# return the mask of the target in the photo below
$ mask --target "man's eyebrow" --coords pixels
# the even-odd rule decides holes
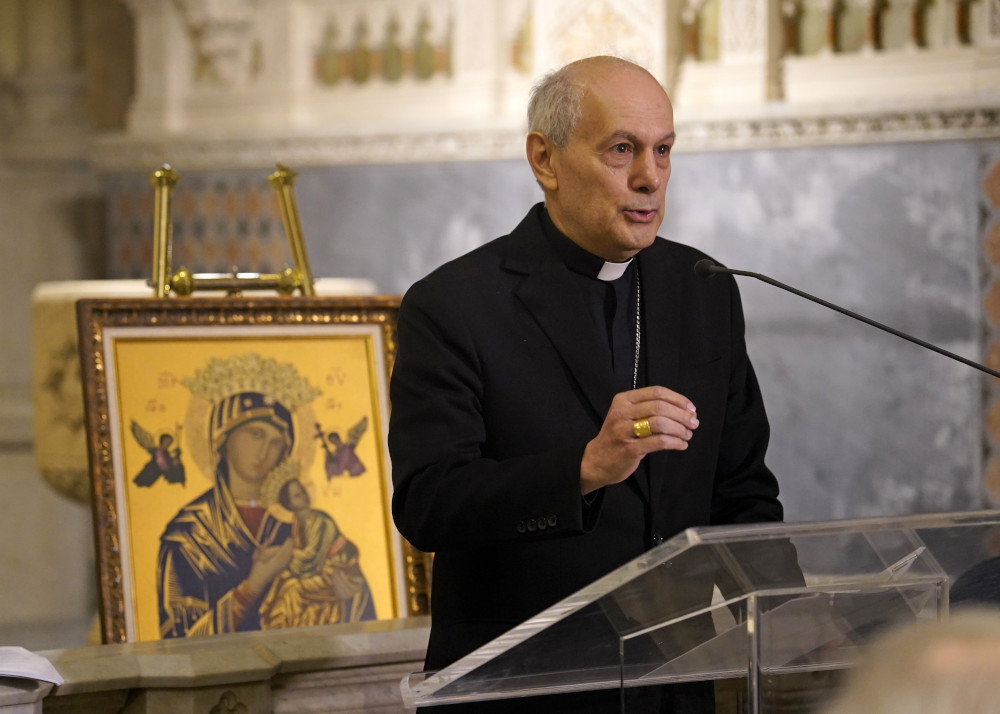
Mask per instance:
[[[643,144],[633,133],[623,130],[618,130],[609,135],[607,140],[610,141],[617,139],[625,139],[635,144]],[[652,144],[661,144],[676,139],[676,133],[672,131]]]

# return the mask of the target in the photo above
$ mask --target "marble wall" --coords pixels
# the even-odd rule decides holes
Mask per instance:
[[[988,168],[1000,153],[1000,143],[971,141],[709,153],[676,153],[662,235],[700,247],[731,267],[762,273],[979,362],[986,349],[981,302],[985,272],[980,239],[987,227],[982,184]],[[983,508],[993,502],[983,487],[983,411],[987,378],[975,370],[761,282],[740,277],[748,326],[748,340],[773,421],[772,466],[781,478],[789,521]],[[296,193],[313,268],[316,275],[368,277],[385,293],[398,293],[439,264],[509,230],[541,195],[524,161],[505,161],[312,168],[300,172]],[[119,176],[105,182],[111,193],[146,181],[144,176]],[[146,263],[138,267],[110,264],[111,277],[143,277]],[[214,185],[250,181],[246,172],[215,176]],[[110,236],[115,257],[128,239],[125,231]],[[191,184],[211,186],[210,174],[189,174]]]
[[[677,158],[672,197],[676,208],[666,232],[691,239],[729,266],[765,274],[978,362],[983,359],[980,298],[981,168],[997,145],[973,142],[737,153]],[[982,508],[987,502],[982,485],[982,404],[985,379],[977,371],[763,283],[741,277],[748,324],[748,339],[767,400],[774,428],[771,464],[781,476],[789,520],[807,520]]]

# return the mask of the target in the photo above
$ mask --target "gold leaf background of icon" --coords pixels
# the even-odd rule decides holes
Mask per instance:
[[[252,352],[295,365],[301,374],[324,392],[311,403],[294,411],[295,443],[290,459],[298,461],[314,507],[327,512],[359,547],[362,566],[371,588],[379,620],[403,615],[395,597],[391,526],[385,484],[386,465],[379,436],[384,428],[373,380],[382,360],[370,335],[336,337],[189,339],[171,340],[168,350],[159,342],[140,338],[115,341],[119,380],[117,393],[126,494],[130,550],[128,557],[134,588],[136,639],[158,639],[156,561],[162,529],[180,508],[213,486],[214,462],[208,446],[207,432],[211,403],[194,395],[180,382],[216,357]],[[176,423],[183,423],[182,458],[187,468],[187,485],[160,483],[154,488],[139,488],[131,480],[150,456],[124,431],[133,417],[154,433],[171,431]],[[357,446],[357,454],[367,469],[361,477],[327,480],[322,452],[315,436],[315,424],[343,433],[365,415],[373,427]]]

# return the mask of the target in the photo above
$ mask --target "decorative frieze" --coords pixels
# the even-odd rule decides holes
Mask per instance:
[[[193,71],[191,79],[195,84],[210,84],[218,86],[232,86],[248,82],[259,75],[263,61],[261,40],[256,27],[258,16],[256,12],[261,4],[259,0],[171,0],[174,9],[179,17],[193,60]]]
[[[647,67],[657,76],[663,77],[665,52],[666,4],[663,0],[585,0],[551,0],[540,2],[536,0],[531,3],[533,26],[537,29],[534,47],[536,69],[542,73],[584,56],[607,53],[627,57]]]
[[[167,161],[190,168],[235,168],[270,165],[279,159],[300,166],[314,165],[507,158],[521,155],[525,105],[531,82],[546,71],[582,56],[605,52],[631,57],[649,68],[670,91],[690,147],[698,150],[997,136],[991,108],[1000,104],[1000,48],[993,42],[986,8],[955,0],[951,12],[929,12],[925,2],[901,0],[430,0],[418,4],[401,0],[128,0],[136,19],[138,53],[136,92],[126,132],[96,141],[92,155],[99,169],[145,169]]]
[[[758,0],[730,0],[726,5],[727,12],[721,15],[719,19],[720,50],[728,61],[765,59],[767,55],[767,49],[769,42],[767,17],[769,2],[762,3]]]
[[[409,23],[399,15],[399,8],[392,8],[377,27],[372,26],[372,20],[361,7],[354,18],[348,19],[341,13],[329,12],[322,27],[322,35],[313,59],[313,79],[320,84],[331,88],[348,81],[361,85],[380,79],[391,84],[409,78],[426,81],[437,76],[447,77],[452,75],[454,19],[451,15],[434,18],[423,5]]]

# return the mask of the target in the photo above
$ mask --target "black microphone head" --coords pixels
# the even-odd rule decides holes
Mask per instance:
[[[694,273],[701,278],[713,278],[717,271],[712,269],[717,267],[717,265],[712,259],[705,258],[696,262],[694,266]]]

